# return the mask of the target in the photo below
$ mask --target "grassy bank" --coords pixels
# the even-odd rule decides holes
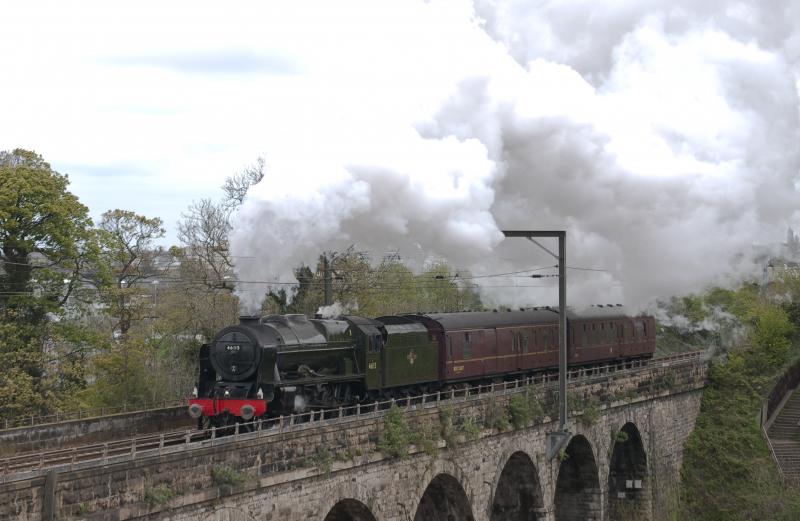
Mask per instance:
[[[722,312],[740,324],[739,340],[714,357],[710,374],[710,383],[704,394],[696,426],[685,447],[680,502],[673,519],[706,521],[767,520],[800,520],[800,497],[797,490],[786,489],[779,480],[778,473],[760,429],[758,417],[762,402],[769,393],[774,383],[800,355],[800,343],[796,335],[798,328],[794,321],[794,288],[782,286],[770,288],[770,293],[766,295],[753,285],[734,291],[715,289],[700,297],[700,310]]]

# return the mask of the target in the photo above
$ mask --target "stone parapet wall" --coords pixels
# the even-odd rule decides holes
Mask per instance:
[[[0,456],[43,450],[49,450],[83,444],[96,443],[184,427],[191,428],[196,423],[188,415],[186,405],[167,408],[116,414],[108,416],[54,423],[0,430]]]

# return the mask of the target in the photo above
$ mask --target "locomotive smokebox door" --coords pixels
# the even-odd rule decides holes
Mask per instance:
[[[366,385],[369,390],[383,387],[382,370],[383,365],[381,360],[383,349],[383,339],[381,334],[379,333],[367,336],[366,357]]]

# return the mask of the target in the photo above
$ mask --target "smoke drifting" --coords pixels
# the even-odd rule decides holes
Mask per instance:
[[[339,38],[326,53],[326,63],[309,73],[309,88],[296,100],[298,118],[308,118],[307,131],[267,150],[268,177],[254,188],[237,216],[231,244],[240,280],[293,280],[292,268],[303,262],[314,265],[320,252],[354,245],[378,254],[392,248],[423,263],[426,257],[442,257],[479,275],[555,264],[555,260],[526,240],[503,240],[501,229],[567,229],[568,265],[605,271],[568,271],[568,300],[573,304],[623,302],[635,306],[761,270],[752,259],[753,245],[781,240],[787,226],[798,222],[800,161],[800,31],[792,21],[800,19],[800,6],[791,2],[652,2],[570,4],[480,1],[473,3],[406,2],[389,15],[366,2],[358,19],[333,13],[328,29]],[[480,279],[485,297],[501,303],[543,305],[556,303],[556,280],[516,278]],[[241,296],[249,308],[257,306],[266,287],[248,283]]]

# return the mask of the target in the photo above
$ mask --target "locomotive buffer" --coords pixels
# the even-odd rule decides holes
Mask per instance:
[[[567,417],[566,383],[567,375],[567,365],[566,292],[566,231],[538,231],[534,230],[522,231],[502,230],[506,238],[519,237],[528,239],[550,255],[557,259],[559,272],[558,276],[559,284],[559,421],[558,431],[548,433],[547,452],[548,461],[555,458],[565,446],[570,436],[566,423]],[[559,249],[558,256],[538,242],[535,238],[557,238]]]

